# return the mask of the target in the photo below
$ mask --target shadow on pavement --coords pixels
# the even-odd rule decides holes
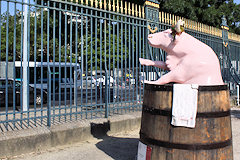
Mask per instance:
[[[110,129],[110,125],[109,121],[102,124],[99,124],[91,123],[91,133],[95,138],[102,139],[102,141],[96,144],[96,147],[104,152],[112,158],[112,159],[117,160],[135,160],[136,158],[138,145],[139,139],[135,138],[122,138],[110,136],[107,135],[107,133]]]

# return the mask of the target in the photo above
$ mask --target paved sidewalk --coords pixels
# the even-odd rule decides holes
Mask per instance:
[[[239,106],[237,109],[237,107],[233,107],[232,109],[232,113],[231,117],[232,121],[232,130],[233,142],[233,146],[234,160],[240,160],[240,110]]]

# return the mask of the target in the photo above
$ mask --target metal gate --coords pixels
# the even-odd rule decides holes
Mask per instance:
[[[46,125],[50,126],[56,124],[69,121],[107,117],[117,114],[124,114],[141,110],[143,91],[143,79],[156,79],[165,72],[151,67],[141,67],[138,61],[139,57],[150,58],[157,60],[165,60],[165,54],[162,50],[149,48],[146,36],[152,31],[160,31],[164,30],[181,18],[186,21],[186,31],[210,46],[215,50],[224,66],[224,59],[222,30],[159,11],[157,1],[146,1],[144,6],[137,5],[123,1],[92,1],[85,0],[65,1],[53,0],[49,1],[17,0],[2,0],[0,6],[0,80],[0,131],[5,131]],[[239,72],[239,36],[232,34],[229,40],[231,62],[234,68]],[[222,67],[223,71],[229,67]]]

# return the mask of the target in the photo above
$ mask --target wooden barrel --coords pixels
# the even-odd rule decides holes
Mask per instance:
[[[232,141],[229,94],[227,85],[211,86],[199,86],[198,93],[198,107],[195,128],[177,127],[171,125],[171,119],[172,115],[171,111],[172,105],[173,85],[156,85],[146,84],[144,90],[143,108],[142,115],[140,135],[140,141],[148,146],[152,147],[151,158],[153,160],[233,160]]]

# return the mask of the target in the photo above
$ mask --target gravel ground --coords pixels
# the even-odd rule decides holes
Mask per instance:
[[[125,133],[120,133],[112,135],[108,135],[103,138],[95,138],[85,142],[77,143],[70,145],[68,145],[52,148],[45,151],[41,151],[7,158],[5,159],[12,160],[114,160],[134,160],[137,153],[138,140],[139,136],[139,130],[130,131]],[[233,107],[232,112],[232,128],[233,140],[234,160],[240,160],[240,129],[240,108]]]

